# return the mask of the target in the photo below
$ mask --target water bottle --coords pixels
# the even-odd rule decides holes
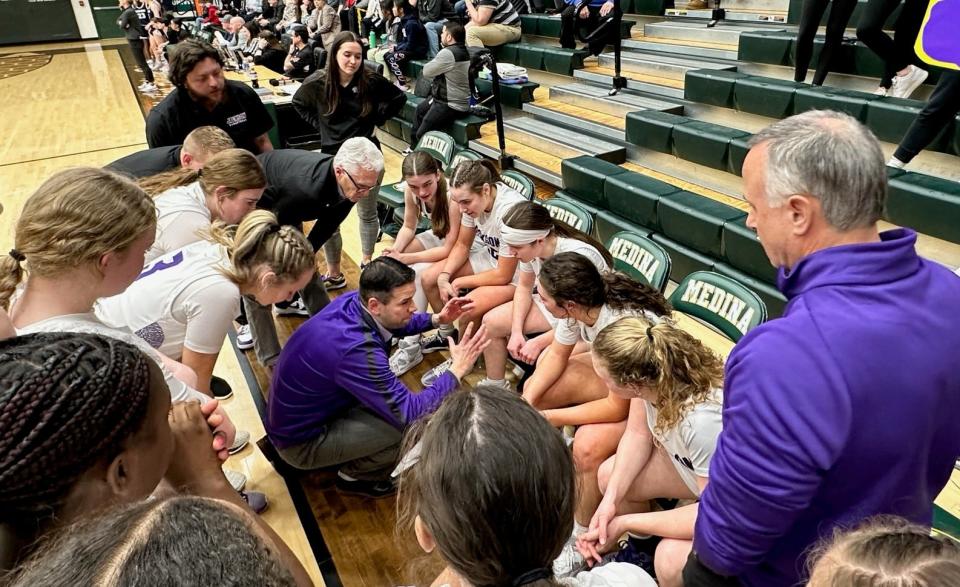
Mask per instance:
[[[250,68],[248,75],[252,85],[252,87],[256,89],[259,88],[258,76],[257,72],[255,68]]]
[[[377,36],[375,31],[371,31],[369,34],[369,38],[368,40],[370,49],[376,48],[377,44]]]

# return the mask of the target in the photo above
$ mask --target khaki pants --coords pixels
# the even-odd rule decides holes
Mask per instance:
[[[488,47],[497,46],[512,42],[518,41],[521,36],[521,31],[520,26],[510,26],[492,23],[481,26],[471,24],[466,27],[466,45],[470,47]]]

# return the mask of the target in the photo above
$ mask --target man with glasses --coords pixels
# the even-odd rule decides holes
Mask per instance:
[[[336,232],[355,204],[376,186],[384,166],[383,155],[369,139],[357,137],[347,140],[335,156],[297,149],[280,149],[257,155],[266,175],[267,187],[257,206],[271,211],[276,214],[281,225],[300,225],[304,222],[315,221],[307,236],[316,251]],[[238,346],[242,349],[254,347],[259,361],[269,368],[276,362],[280,349],[270,309],[246,297],[244,305],[250,327],[238,332]],[[312,316],[330,302],[320,276],[316,276],[301,292],[301,305]]]

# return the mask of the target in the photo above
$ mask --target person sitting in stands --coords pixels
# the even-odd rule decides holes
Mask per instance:
[[[466,25],[466,45],[470,47],[492,47],[519,41],[521,36],[520,15],[510,0],[479,0],[475,6],[472,0],[464,0],[466,13],[470,20]]]
[[[465,29],[457,23],[449,21],[443,25],[441,37],[443,48],[433,59],[423,66],[422,77],[433,78],[431,86],[430,96],[421,102],[416,109],[412,128],[410,145],[415,148],[421,136],[432,130],[442,130],[456,120],[469,114],[471,90],[470,83],[470,56],[465,44]]]
[[[613,19],[620,10],[618,0],[592,0],[577,11],[577,7],[581,5],[581,0],[565,0],[566,5],[561,14],[560,47],[568,49],[576,49],[576,34],[579,29],[587,34],[593,33],[597,28],[601,20],[614,13]],[[598,56],[604,49],[608,43],[611,35],[620,35],[620,30],[611,30],[609,35],[600,35],[595,39],[590,41],[587,48],[591,56]]]

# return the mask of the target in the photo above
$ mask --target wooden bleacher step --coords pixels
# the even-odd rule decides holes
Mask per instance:
[[[627,113],[640,110],[656,110],[678,114],[682,113],[683,105],[677,102],[657,97],[649,97],[626,90],[614,96],[608,96],[610,86],[587,83],[575,82],[573,83],[554,86],[549,89],[549,99],[558,102],[589,109],[606,114],[620,117],[624,117]]]
[[[736,62],[710,60],[703,58],[666,54],[662,52],[631,49],[621,52],[621,63],[622,71],[644,74],[664,78],[682,81],[687,71],[702,69],[706,69],[732,71],[736,69]],[[612,52],[599,55],[599,66],[613,69],[615,56]]]
[[[648,23],[643,26],[643,33],[645,37],[653,37],[681,41],[691,41],[730,46],[735,52],[741,33],[758,30],[768,30],[761,25],[755,25],[725,22],[718,23],[715,27],[709,28],[702,23],[685,21],[667,20],[652,23]],[[781,26],[778,30],[783,30]]]
[[[522,117],[504,121],[505,134],[518,143],[549,153],[560,159],[585,155],[591,155],[609,162],[618,164],[626,161],[626,147],[622,144],[587,135],[583,131],[570,128],[549,121],[531,117]]]
[[[514,167],[519,171],[553,186],[562,186],[561,167],[561,159],[553,154],[519,143],[508,135],[505,142],[506,152],[515,157]],[[470,141],[469,148],[490,158],[498,159],[500,155],[497,138],[495,130],[488,130],[484,128],[482,138]]]
[[[694,54],[701,57],[733,61],[737,61],[738,55],[737,45],[729,45],[705,41],[681,40],[650,36],[638,35],[629,40],[622,41],[622,45],[624,49],[644,51],[678,55],[689,55]]]
[[[789,0],[725,0],[722,6],[725,10],[725,21],[730,22],[776,22],[783,23],[787,22],[790,5]],[[711,19],[713,12],[709,9],[695,10],[687,9],[685,4],[666,9],[664,13],[666,17],[681,19],[699,19],[705,22]]]
[[[677,99],[684,98],[683,81],[670,78],[661,77],[624,70],[620,73],[626,80],[626,88],[654,96]],[[611,88],[614,71],[613,67],[592,66],[574,71],[573,77],[578,80],[589,82]]]

